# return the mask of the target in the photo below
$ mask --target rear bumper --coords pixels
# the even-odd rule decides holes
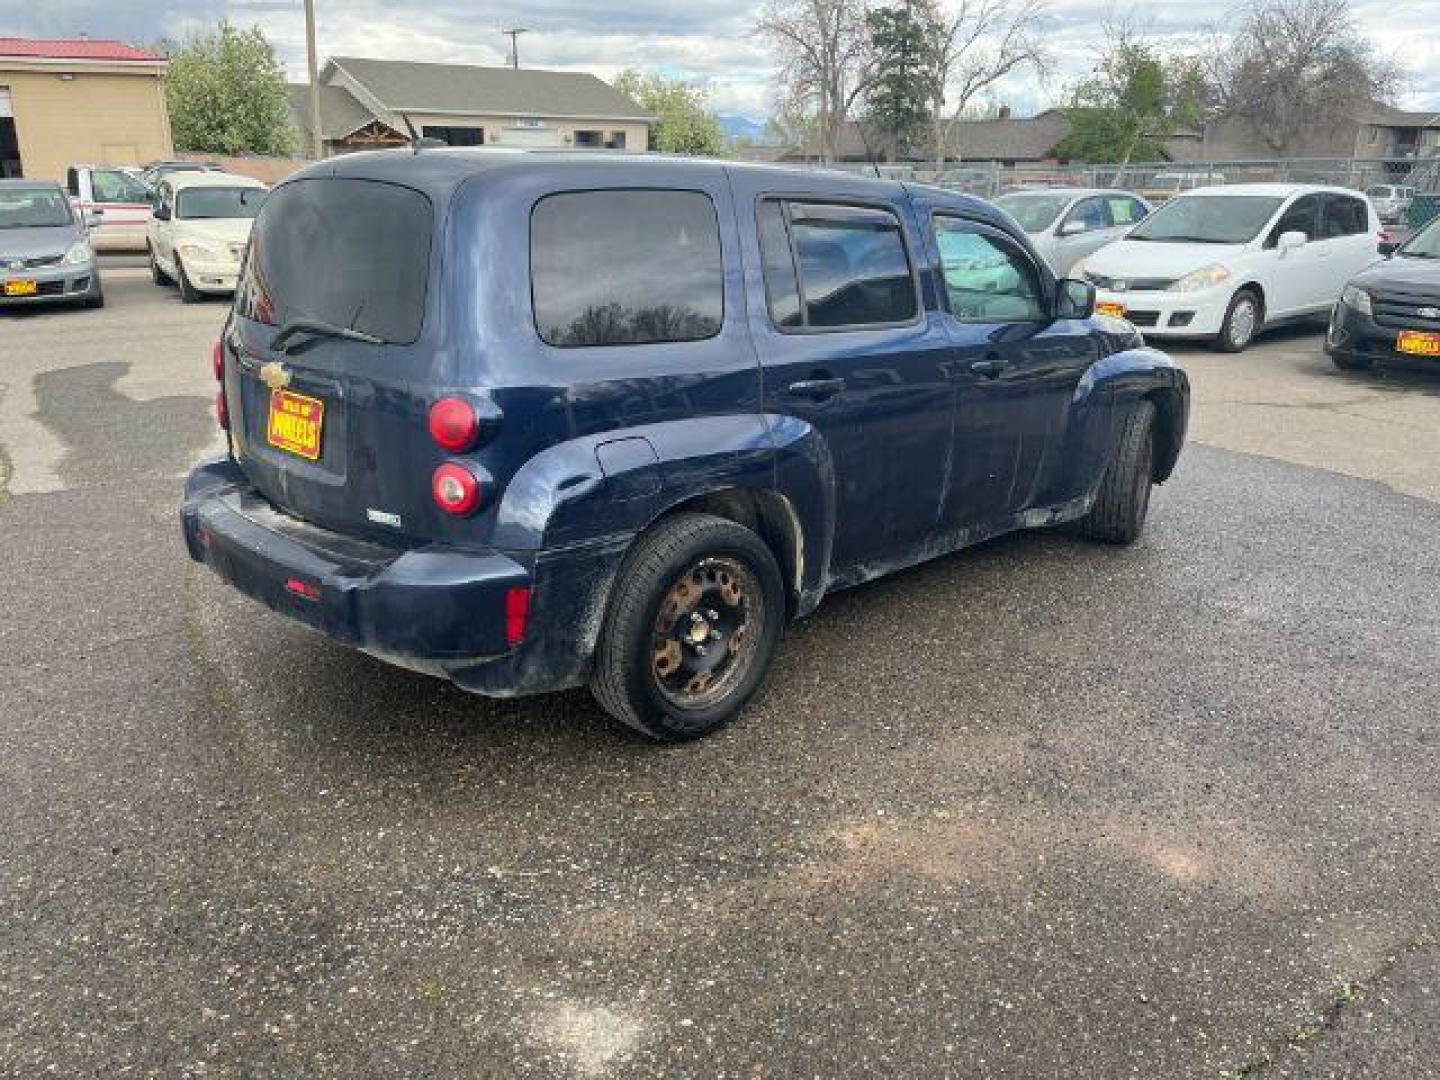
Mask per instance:
[[[603,602],[623,547],[592,546],[563,552],[511,554],[434,545],[411,549],[389,548],[322,530],[284,514],[262,499],[230,458],[205,462],[189,475],[181,517],[188,553],[242,593],[337,640],[399,666],[450,679],[466,689],[501,697],[578,685],[586,680]],[[512,589],[530,589],[530,615],[519,646],[507,642],[506,596]]]

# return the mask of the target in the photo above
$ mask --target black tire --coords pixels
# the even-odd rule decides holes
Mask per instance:
[[[1218,352],[1239,353],[1246,349],[1263,326],[1264,318],[1263,302],[1257,293],[1250,289],[1241,289],[1232,297],[1220,330],[1212,344]]]
[[[103,290],[97,285],[94,294],[85,300],[85,307],[92,309],[102,309],[105,305],[105,300]]]
[[[166,286],[173,283],[170,277],[161,269],[155,256],[153,248],[147,248],[149,256],[149,266],[153,283],[159,286]]]
[[[785,618],[786,596],[782,576],[772,552],[753,531],[721,517],[685,512],[660,521],[638,539],[619,570],[597,645],[591,690],[601,707],[619,722],[654,739],[678,743],[711,734],[735,717],[760,685],[773,659]]]
[[[177,279],[182,303],[189,304],[194,304],[204,300],[204,294],[195,288],[191,283],[184,267],[177,257],[176,261]]]
[[[1079,523],[1082,534],[1091,539],[1113,544],[1131,544],[1140,536],[1146,520],[1153,479],[1155,405],[1147,399],[1135,403],[1123,419],[1117,444],[1095,502],[1089,512]]]

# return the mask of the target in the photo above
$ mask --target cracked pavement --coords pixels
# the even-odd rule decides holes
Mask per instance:
[[[0,318],[0,444],[13,462],[9,500],[0,501],[0,725],[6,825],[0,832],[0,1074],[23,1076],[516,1076],[1419,1077],[1439,1074],[1440,684],[1440,372],[1334,373],[1313,331],[1286,331],[1239,358],[1177,348],[1196,386],[1192,441],[1137,547],[1117,552],[1052,532],[1011,537],[833,597],[789,632],[768,686],[738,724],[699,746],[663,749],[614,734],[584,693],[493,703],[345,650],[242,599],[185,558],[175,515],[185,465],[214,444],[208,353],[223,307],[184,307],[133,269],[107,274],[108,309]]]

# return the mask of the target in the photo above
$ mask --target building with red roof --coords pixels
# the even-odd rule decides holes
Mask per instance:
[[[68,167],[78,164],[136,165],[174,155],[163,81],[168,61],[162,54],[114,40],[0,38],[0,175],[65,181]]]

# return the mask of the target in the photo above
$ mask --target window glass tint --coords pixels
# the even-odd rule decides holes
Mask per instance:
[[[1090,198],[1079,201],[1066,218],[1066,225],[1073,229],[1078,224],[1083,232],[1093,231],[1110,228],[1110,219],[1106,202],[1098,198]]]
[[[717,215],[708,196],[695,192],[656,191],[596,191],[550,195],[536,204],[531,222],[531,268],[536,327],[543,340],[558,347],[692,341],[717,335],[723,318],[723,277]]]
[[[795,267],[781,206],[778,202],[768,201],[761,204],[758,212],[759,232],[769,310],[773,322],[784,329],[803,326]]]
[[[147,190],[139,180],[126,173],[109,170],[94,170],[92,174],[92,186],[95,203],[147,203],[151,200]]]
[[[182,188],[177,197],[177,217],[188,220],[211,219],[246,219],[256,217],[263,203],[266,193],[263,189],[247,187],[207,187]]]
[[[995,200],[996,205],[1003,209],[1012,216],[1024,231],[1031,233],[1040,232],[1050,227],[1061,212],[1069,204],[1071,196],[1064,194],[1056,195],[1044,194],[1014,193],[1002,196]]]
[[[959,319],[975,321],[1029,321],[1044,318],[1045,308],[1035,267],[1019,250],[1004,242],[974,230],[969,224],[957,219],[937,217],[935,221],[936,239],[941,258],[943,275],[952,313]]]
[[[419,336],[426,295],[433,213],[429,201],[420,192],[401,186],[362,179],[318,178],[287,182],[270,193],[253,227],[245,273],[236,294],[237,315],[279,327],[296,318],[311,318],[358,330],[393,343],[411,343]]]
[[[1332,238],[1361,234],[1368,232],[1368,215],[1366,205],[1360,200],[1344,196],[1327,196],[1325,208],[1323,238]]]
[[[1122,195],[1106,199],[1114,226],[1122,226],[1132,224],[1145,216],[1144,206],[1136,200]]]
[[[1308,239],[1313,240],[1319,237],[1320,219],[1320,201],[1318,196],[1310,195],[1296,200],[1282,215],[1272,232],[1272,241],[1277,240],[1280,235],[1292,231],[1304,233]]]
[[[795,203],[790,206],[791,235],[800,277],[806,327],[829,328],[906,323],[917,317],[918,304],[914,282],[897,217],[887,211],[847,206]]]
[[[63,227],[73,224],[69,200],[58,187],[51,188],[0,187],[0,230]]]

